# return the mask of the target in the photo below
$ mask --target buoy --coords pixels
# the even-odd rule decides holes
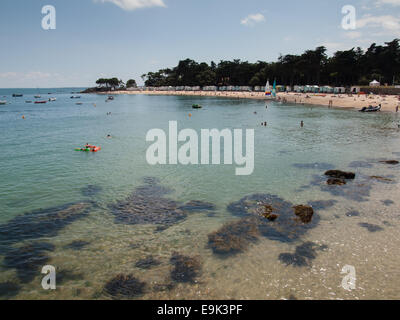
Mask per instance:
[[[192,116],[192,114],[190,112],[189,115],[190,119]]]
[[[23,114],[22,119],[25,119],[25,116]]]

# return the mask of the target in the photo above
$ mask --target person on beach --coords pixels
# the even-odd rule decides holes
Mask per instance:
[[[399,105],[397,105],[396,108],[396,114],[399,110]]]
[[[305,127],[304,126],[304,121],[301,121],[301,128]]]

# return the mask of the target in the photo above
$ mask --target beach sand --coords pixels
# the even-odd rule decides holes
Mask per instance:
[[[382,95],[332,94],[288,93],[277,93],[277,100],[279,101],[297,104],[307,104],[325,106],[330,106],[331,101],[331,107],[344,108],[353,108],[360,109],[371,105],[375,106],[381,104],[382,106],[382,111],[392,112],[396,112],[396,107],[400,105],[400,97],[396,95]],[[244,99],[253,99],[266,100],[265,94],[262,92],[224,92],[190,91],[114,91],[101,94],[134,94],[157,95],[191,96],[220,97]]]

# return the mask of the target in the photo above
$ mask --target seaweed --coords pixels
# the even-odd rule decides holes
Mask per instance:
[[[183,283],[195,283],[196,279],[199,275],[201,271],[201,264],[199,256],[193,257],[185,256],[178,253],[174,252],[170,260],[171,264],[174,266],[171,272],[171,279],[176,282]]]
[[[80,250],[89,245],[91,243],[86,241],[80,240],[75,240],[65,246],[65,248],[75,250]]]
[[[250,244],[255,242],[258,240],[259,232],[257,224],[254,219],[245,218],[243,219],[229,223],[225,225],[217,231],[212,233],[208,235],[208,247],[213,250],[214,254],[221,255],[234,255],[238,253],[242,252],[248,248]]]
[[[216,208],[214,204],[207,202],[200,201],[196,200],[192,200],[179,207],[180,210],[187,211],[197,211],[195,212],[202,211],[211,211],[216,209],[214,208]]]
[[[145,286],[146,288],[146,283],[141,281],[132,275],[127,275],[119,274],[112,279],[108,282],[106,284],[104,288],[104,292],[111,296],[114,299],[124,299],[135,298],[144,294]]]
[[[295,252],[293,253],[283,253],[279,255],[278,259],[287,266],[291,265],[295,267],[310,267],[312,260],[316,259],[317,255],[317,251],[325,250],[328,247],[325,245],[320,246],[312,242],[306,242],[296,247]]]
[[[389,199],[385,200],[380,201],[386,206],[390,206],[395,204],[395,202]]]
[[[36,243],[30,243],[18,248],[11,248],[4,258],[3,267],[7,269],[16,269],[18,279],[23,283],[28,283],[32,281],[36,275],[40,274],[41,268],[46,265],[50,258],[47,253],[54,250],[54,245],[48,243],[42,242]]]
[[[12,282],[8,281],[6,282],[0,283],[0,297],[3,298],[8,299],[12,298],[18,294],[20,292],[21,288],[19,284]]]
[[[160,263],[158,260],[154,259],[154,257],[150,255],[150,256],[147,257],[138,261],[135,265],[135,267],[142,269],[150,269],[153,267],[160,265]]]
[[[0,226],[0,242],[11,244],[26,240],[39,239],[43,237],[55,237],[59,231],[75,221],[82,218],[87,215],[92,207],[92,203],[86,202],[80,202],[78,203],[66,204],[62,206],[45,209],[36,210],[32,212],[21,215],[14,218],[10,221]]]

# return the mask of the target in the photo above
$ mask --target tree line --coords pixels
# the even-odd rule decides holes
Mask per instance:
[[[126,84],[121,80],[115,77],[113,78],[101,78],[96,81],[96,84],[100,87],[106,87],[104,88],[109,89],[123,88],[125,87],[126,88],[137,87],[136,81],[133,79],[128,80],[126,83]]]
[[[339,86],[368,85],[374,78],[383,84],[388,83],[389,85],[400,80],[400,39],[395,39],[380,46],[374,42],[365,52],[359,47],[343,51],[338,51],[330,57],[326,54],[327,49],[323,46],[318,47],[314,50],[308,50],[299,55],[281,55],[276,62],[270,62],[258,61],[254,63],[239,60],[227,61],[222,60],[217,65],[214,61],[209,64],[204,62],[200,63],[190,59],[180,61],[176,67],[163,69],[156,72],[150,72],[141,76],[146,86],[202,86],[264,86],[267,80],[276,79],[278,84],[287,85],[305,85],[309,84]]]

